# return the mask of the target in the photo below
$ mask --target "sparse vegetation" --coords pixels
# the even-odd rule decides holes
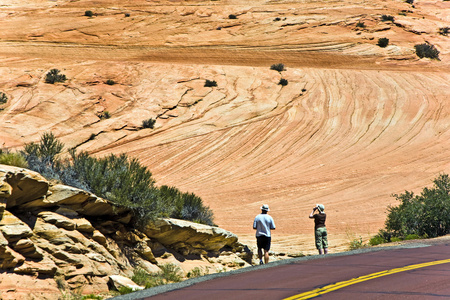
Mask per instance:
[[[108,119],[111,117],[110,113],[108,111],[104,111],[97,114],[97,115],[101,120]]]
[[[381,20],[384,21],[394,21],[394,17],[390,15],[385,15],[384,13],[381,17]]]
[[[142,125],[143,128],[148,128],[153,129],[156,122],[156,120],[152,118],[150,118],[146,120],[143,120]]]
[[[205,268],[205,270],[199,267],[196,267],[189,271],[186,276],[189,278],[194,278],[204,276],[209,274],[209,269]]]
[[[130,13],[126,13],[125,12],[124,17],[130,17]]]
[[[278,17],[277,17],[273,20],[276,21],[280,21],[282,19]]]
[[[207,79],[206,81],[205,79],[205,83],[204,86],[207,87],[215,87],[217,86],[217,82],[215,80],[211,80],[213,81]]]
[[[63,159],[59,157],[65,146],[51,133],[44,133],[38,145],[34,143],[25,145],[24,151],[21,152],[28,164],[29,168],[40,173],[47,178],[60,180],[65,184],[89,191],[118,205],[128,208],[134,212],[136,226],[143,225],[148,221],[158,217],[170,217],[179,218],[209,225],[213,225],[213,214],[210,208],[204,205],[201,198],[191,193],[184,193],[173,187],[163,186],[159,188],[153,186],[155,182],[150,171],[139,163],[136,158],[128,158],[127,154],[112,155],[102,158],[91,157],[86,151],[78,153],[72,149],[68,151],[72,159]]]
[[[180,268],[174,264],[169,263],[167,264],[160,265],[160,271],[155,273],[149,273],[141,268],[136,268],[133,273],[132,280],[137,284],[141,286],[145,286],[146,289],[149,288],[165,284],[176,282],[180,282],[182,279],[182,272]]]
[[[0,92],[0,105],[3,104],[5,104],[6,103],[8,99],[7,95],[3,92]]]
[[[87,10],[86,12],[85,10],[84,16],[91,17],[93,17],[93,12],[91,10]]]
[[[107,85],[114,85],[116,82],[114,80],[110,79],[109,78],[106,82]]]
[[[285,68],[284,64],[280,63],[276,64],[271,65],[270,69],[273,70],[277,70],[275,71],[281,72],[285,70]]]
[[[439,60],[439,54],[440,52],[434,47],[436,46],[426,43],[422,43],[424,44],[419,44],[414,46],[416,51],[417,56],[420,58],[424,58],[424,57],[428,58],[435,59]]]
[[[288,84],[288,80],[283,78],[281,78],[278,84],[284,86],[286,86]]]
[[[414,0],[405,0],[405,2],[412,5],[413,3],[414,5]]]
[[[24,156],[19,153],[15,153],[7,151],[0,150],[0,164],[9,165],[23,168],[27,168],[28,164]]]
[[[356,27],[361,28],[365,28],[366,26],[364,22],[359,21],[356,23]]]
[[[441,35],[447,36],[450,32],[450,27],[441,27],[443,28],[439,28],[439,32],[437,32]]]
[[[349,246],[349,250],[354,250],[364,248],[368,247],[367,246],[367,245],[363,243],[362,237],[359,237],[359,239],[355,239],[357,238],[351,240]]]
[[[56,69],[52,69],[46,74],[45,81],[47,83],[53,84],[56,82],[62,82],[66,81],[67,78],[66,77],[64,74],[60,74],[60,70]]]
[[[237,16],[233,14],[231,14],[227,17],[230,19],[237,19]]]
[[[421,195],[416,195],[412,192],[406,191],[401,195],[396,194],[392,195],[401,203],[397,206],[389,206],[387,218],[385,222],[385,228],[381,229],[378,234],[370,239],[369,246],[375,246],[384,243],[423,238],[432,238],[449,234],[450,232],[450,179],[448,174],[442,174],[433,180],[434,186],[431,188],[423,188]]]
[[[377,46],[378,44],[378,46],[383,48],[387,47],[389,43],[389,39],[387,38],[382,38],[378,39],[378,41]]]

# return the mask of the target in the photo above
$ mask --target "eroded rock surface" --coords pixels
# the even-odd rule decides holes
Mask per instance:
[[[106,294],[109,290],[108,282],[112,280],[115,286],[127,286],[136,289],[143,289],[124,280],[132,276],[135,266],[139,266],[149,272],[157,272],[161,264],[170,262],[180,267],[185,275],[194,265],[184,263],[187,256],[194,257],[211,272],[221,271],[226,266],[231,269],[229,263],[208,259],[220,257],[223,252],[242,263],[233,265],[234,268],[246,266],[252,259],[251,252],[239,242],[236,235],[219,228],[174,219],[160,220],[148,225],[149,229],[142,232],[134,228],[130,222],[124,222],[123,214],[133,214],[124,208],[118,209],[110,202],[87,192],[59,184],[52,184],[35,172],[24,169],[0,165],[0,183],[5,206],[0,219],[0,291],[10,288],[11,281],[3,278],[19,278],[18,275],[43,280],[42,286],[48,286],[47,290],[31,291],[19,280],[14,287],[14,293],[6,293],[5,299],[14,294],[17,299],[29,299],[33,297],[49,299],[59,299],[61,292],[80,291],[84,293]],[[91,203],[101,203],[102,213]],[[87,211],[87,207],[93,208],[94,213]],[[28,278],[24,284],[30,284]]]

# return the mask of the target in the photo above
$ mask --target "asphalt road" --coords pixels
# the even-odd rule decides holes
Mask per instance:
[[[263,266],[258,266],[227,273],[211,275],[175,284],[155,288],[113,298],[114,300],[161,299],[216,299],[311,299],[319,296],[322,299],[450,299],[450,240],[444,240],[415,242],[395,247],[375,248],[321,256],[313,256],[276,262]]]

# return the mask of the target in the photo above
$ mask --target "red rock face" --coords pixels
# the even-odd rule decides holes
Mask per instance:
[[[243,242],[253,243],[252,221],[262,203],[268,203],[277,226],[274,237],[274,248],[313,251],[312,222],[307,218],[315,203],[325,204],[332,248],[342,249],[350,238],[375,234],[384,224],[387,204],[397,204],[390,195],[408,190],[419,191],[441,172],[450,172],[447,160],[449,146],[449,110],[446,104],[449,98],[449,37],[438,34],[439,28],[450,26],[449,1],[422,1],[412,6],[407,3],[374,1],[369,5],[354,1],[328,2],[266,1],[218,1],[213,2],[143,1],[100,3],[89,1],[34,2],[18,0],[2,8],[0,23],[0,91],[8,95],[8,103],[0,105],[0,146],[17,150],[25,143],[37,141],[43,132],[51,131],[69,147],[86,150],[95,155],[126,152],[148,166],[159,184],[168,184],[199,195],[214,211],[218,225],[237,234]],[[435,45],[440,52],[440,60],[420,59],[415,55],[414,45],[426,42]],[[48,84],[44,82],[46,72],[56,67],[68,78],[64,83]],[[153,129],[142,129],[142,122],[150,118],[157,120]],[[385,49],[377,46],[378,38],[389,38],[389,44]],[[286,69],[280,72],[269,69],[274,63],[283,63]],[[381,21],[382,14],[392,15],[395,21]],[[217,87],[204,87],[206,80],[216,81]],[[91,17],[83,16],[87,9],[95,14]],[[280,79],[287,79],[288,85],[279,85]]]

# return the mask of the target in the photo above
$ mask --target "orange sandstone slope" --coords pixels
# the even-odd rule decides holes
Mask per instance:
[[[292,248],[294,252],[312,248],[312,223],[307,217],[314,204],[324,203],[329,214],[328,227],[336,249],[349,241],[347,235],[362,236],[376,233],[385,220],[387,205],[396,203],[390,195],[408,190],[419,191],[441,172],[450,172],[447,154],[450,147],[450,111],[446,105],[450,96],[450,37],[439,34],[439,28],[450,26],[450,1],[415,1],[414,6],[400,1],[246,1],[244,6],[241,1],[29,1],[15,0],[2,5],[0,24],[0,90],[8,95],[8,102],[0,106],[0,145],[16,150],[25,143],[38,140],[41,133],[52,130],[67,146],[89,151],[95,155],[126,152],[148,166],[159,184],[175,185],[182,190],[198,194],[214,210],[217,225],[236,233],[246,242],[253,243],[251,224],[261,204],[268,203],[277,225],[274,243],[278,250]],[[439,48],[441,60],[417,59],[413,45],[428,42]],[[66,82],[53,85],[44,83],[45,74],[52,68],[59,68],[68,78]],[[149,118],[156,119],[155,129],[142,129],[142,121]],[[283,63],[287,70],[280,72],[269,69],[273,63]],[[387,48],[377,47],[378,38],[390,38]],[[203,87],[206,79],[217,81],[217,87]],[[394,21],[381,21],[382,14],[394,16]],[[107,110],[112,118],[102,120],[99,115]],[[280,78],[288,79],[288,86],[278,85]],[[91,18],[84,16],[86,9],[95,13]],[[108,79],[114,80],[116,85],[105,84]]]

